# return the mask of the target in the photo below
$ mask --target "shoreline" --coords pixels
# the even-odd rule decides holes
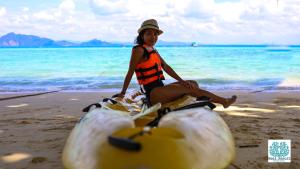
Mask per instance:
[[[58,89],[50,90],[41,90],[23,91],[18,91],[14,92],[8,91],[7,92],[3,91],[0,92],[0,95],[22,94],[28,94],[39,93],[48,92],[57,91],[65,93],[103,93],[101,92],[107,93],[111,93],[121,91],[121,88],[100,89],[96,89],[78,90],[67,90],[56,88]],[[231,92],[235,91],[242,92],[256,93],[263,92],[271,93],[278,92],[300,92],[300,88],[296,88],[278,89],[258,89],[260,88],[254,89],[216,89],[204,88],[202,89],[214,92]],[[128,92],[140,90],[139,88],[128,88],[127,90]]]
[[[19,169],[27,168],[34,169],[63,169],[61,158],[61,154],[66,140],[74,126],[83,115],[82,109],[88,105],[101,101],[104,97],[110,97],[116,93],[108,92],[57,92],[36,96],[0,101],[0,168],[6,169],[10,168]],[[236,159],[233,164],[244,169],[260,168],[282,169],[297,168],[300,164],[300,119],[299,115],[300,111],[300,92],[291,91],[275,92],[261,92],[253,93],[237,91],[218,91],[217,94],[226,97],[235,94],[238,96],[237,102],[225,110],[218,104],[215,111],[220,114],[231,130],[236,144]],[[268,163],[268,158],[267,151],[269,139],[290,139],[292,143],[292,163]],[[0,94],[0,98],[8,95]],[[232,166],[228,169],[234,169]]]

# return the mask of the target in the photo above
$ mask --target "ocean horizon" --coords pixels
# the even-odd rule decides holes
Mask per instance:
[[[131,51],[131,47],[62,47],[57,48],[0,48],[0,93],[50,91],[54,90],[75,91],[104,91],[102,90],[116,91],[120,90],[127,72],[128,68]],[[157,47],[157,49],[165,61],[185,80],[196,80],[202,88],[212,90],[300,90],[300,46],[273,47],[257,45],[252,46],[242,45],[215,46],[211,45],[195,47]],[[134,75],[131,82],[130,90],[134,89],[139,90],[139,86]],[[176,81],[165,74],[166,78],[165,84]]]

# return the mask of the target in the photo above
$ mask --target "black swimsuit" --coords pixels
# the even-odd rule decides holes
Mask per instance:
[[[144,85],[143,86],[144,91],[142,90],[143,93],[145,93],[147,102],[148,102],[148,105],[152,105],[150,99],[150,94],[152,90],[158,87],[162,87],[164,86],[164,82],[163,84],[162,80],[157,80],[148,84]]]

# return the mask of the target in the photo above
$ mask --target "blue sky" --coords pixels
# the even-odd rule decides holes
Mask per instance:
[[[53,0],[49,1],[41,0],[14,0],[10,1],[0,1],[0,36],[10,32],[14,32],[24,34],[32,34],[59,40],[83,41],[95,38],[107,41],[132,41],[137,34],[136,32],[143,20],[151,18],[157,19],[161,28],[165,32],[158,38],[168,41],[182,41],[189,42],[194,41],[202,43],[225,44],[259,44],[263,43],[282,44],[300,44],[300,31],[298,31],[300,24],[300,0],[280,0],[277,7],[277,0]]]

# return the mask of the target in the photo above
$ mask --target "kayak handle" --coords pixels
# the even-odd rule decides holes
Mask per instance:
[[[188,105],[175,109],[171,110],[174,111],[175,111],[187,109],[194,108],[208,106],[212,111],[215,107],[216,109],[216,105],[215,105],[212,103],[208,101],[202,101],[204,102],[199,102],[192,104]]]
[[[94,106],[97,108],[101,108],[101,104],[99,103],[94,103],[86,107],[81,111],[85,112],[89,112],[91,107]]]
[[[130,151],[140,151],[142,147],[140,143],[128,138],[118,137],[113,136],[109,136],[108,138],[108,142],[113,146],[118,148]]]
[[[145,133],[149,133],[151,132],[151,128],[149,127],[144,127],[142,130],[137,133],[134,134],[126,138],[127,137],[121,137],[111,136],[111,134],[108,138],[108,142],[113,146],[122,149],[130,151],[134,151],[136,152],[141,150],[142,148],[142,147],[141,143],[134,141],[133,139],[137,137],[137,136],[141,136],[145,134]]]
[[[104,97],[103,102],[108,102],[109,101],[113,104],[117,104],[118,102],[110,98],[105,98]]]

